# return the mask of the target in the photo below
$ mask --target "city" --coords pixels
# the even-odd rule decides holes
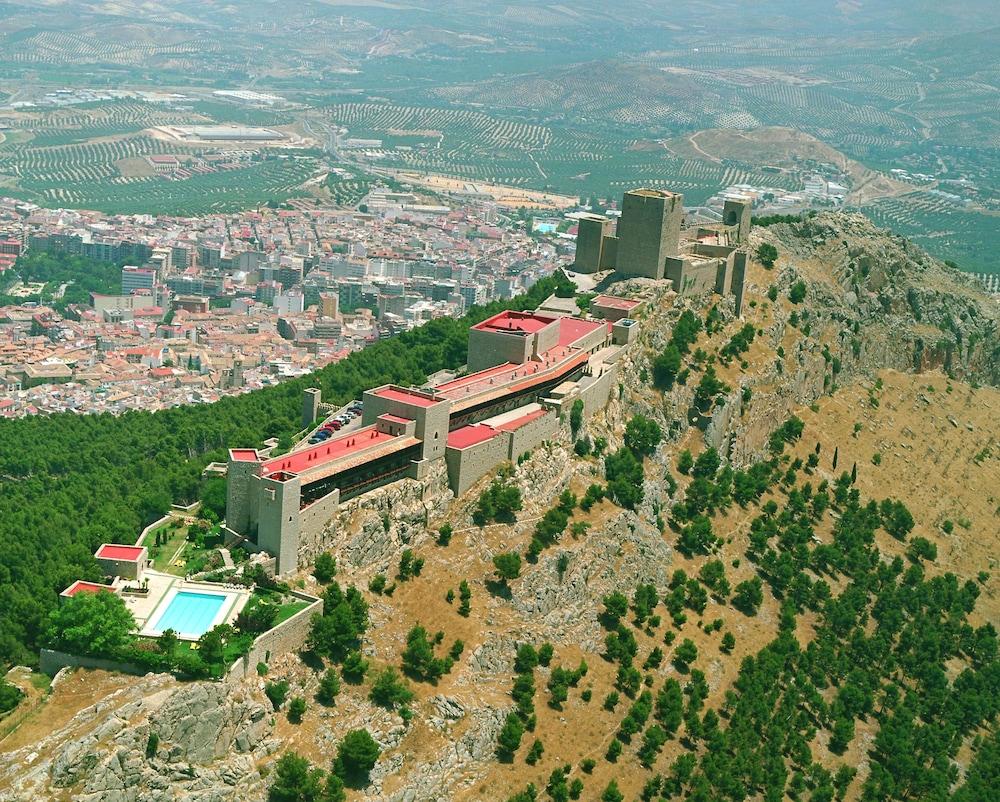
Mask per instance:
[[[0,308],[0,414],[8,417],[45,412],[116,412],[212,401],[312,372],[374,342],[439,316],[460,317],[470,306],[514,297],[555,268],[558,247],[555,242],[531,236],[492,201],[465,201],[452,207],[416,203],[413,196],[385,191],[369,193],[370,213],[334,208],[270,209],[196,218],[112,216],[82,211],[50,210],[12,199],[0,200],[0,278],[9,302]],[[38,253],[79,256],[97,263],[122,264],[120,284],[60,311],[42,300],[44,286],[15,280],[19,256]]]

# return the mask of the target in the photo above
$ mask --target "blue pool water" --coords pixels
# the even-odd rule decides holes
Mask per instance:
[[[226,596],[217,594],[186,591],[179,591],[160,615],[153,629],[160,632],[171,628],[179,635],[191,637],[199,637],[211,628],[213,621],[226,600]]]

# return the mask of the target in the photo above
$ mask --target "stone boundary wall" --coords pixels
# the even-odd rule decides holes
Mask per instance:
[[[311,602],[311,604],[274,628],[256,638],[249,652],[232,666],[225,677],[225,682],[235,682],[256,673],[256,665],[261,662],[266,663],[276,655],[298,650],[304,646],[309,632],[313,616],[323,612],[323,599],[293,590],[290,595],[300,600]]]
[[[587,418],[591,417],[601,410],[607,405],[612,387],[618,374],[618,365],[611,365],[606,367],[603,373],[597,377],[584,377],[579,384],[580,390],[579,398],[584,402],[584,413]]]
[[[53,676],[61,669],[65,667],[80,667],[92,669],[100,669],[141,676],[150,673],[149,669],[140,667],[130,663],[93,657],[71,654],[43,648],[40,652],[40,660],[39,671],[49,676]]]
[[[319,537],[325,525],[338,511],[340,496],[339,489],[334,489],[326,496],[318,500],[304,509],[300,513],[300,527],[299,540],[300,552],[303,542],[311,542]]]
[[[149,533],[154,529],[170,521],[173,517],[169,514],[167,514],[145,527],[141,532],[135,544],[138,546],[144,545],[144,542]]]
[[[462,449],[447,448],[446,453],[449,481],[455,496],[461,496],[479,479],[508,459],[510,451],[510,433],[502,432],[488,440]]]
[[[558,415],[553,410],[547,410],[544,415],[510,432],[508,458],[511,462],[515,462],[520,455],[533,449],[547,439],[556,435],[559,425]]]

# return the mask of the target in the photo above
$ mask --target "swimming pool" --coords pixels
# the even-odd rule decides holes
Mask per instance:
[[[153,631],[162,632],[168,629],[174,630],[179,636],[195,638],[199,637],[211,628],[220,610],[227,599],[226,595],[181,590],[177,592],[151,628]]]

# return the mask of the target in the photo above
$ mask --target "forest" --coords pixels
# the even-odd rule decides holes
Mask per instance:
[[[22,304],[27,300],[48,304],[61,311],[71,304],[89,304],[91,293],[116,294],[120,291],[122,265],[92,261],[86,258],[64,253],[34,251],[19,257],[16,263],[16,271],[21,281],[42,283],[46,285],[40,295],[27,298],[12,297],[0,291],[0,306]]]
[[[513,301],[474,308],[462,319],[437,319],[404,334],[380,342],[310,376],[209,405],[179,407],[152,413],[133,411],[120,416],[67,414],[0,421],[0,665],[37,663],[37,650],[47,614],[57,602],[59,592],[76,578],[99,579],[99,571],[91,554],[101,542],[134,542],[142,527],[161,516],[173,502],[189,502],[198,498],[202,487],[201,473],[207,462],[226,459],[226,449],[232,445],[255,446],[270,437],[291,436],[300,429],[301,391],[307,386],[321,387],[325,401],[339,404],[360,396],[364,390],[385,383],[418,384],[435,370],[460,367],[466,362],[468,326],[505,307],[534,308],[557,287],[555,279],[543,279]]]

